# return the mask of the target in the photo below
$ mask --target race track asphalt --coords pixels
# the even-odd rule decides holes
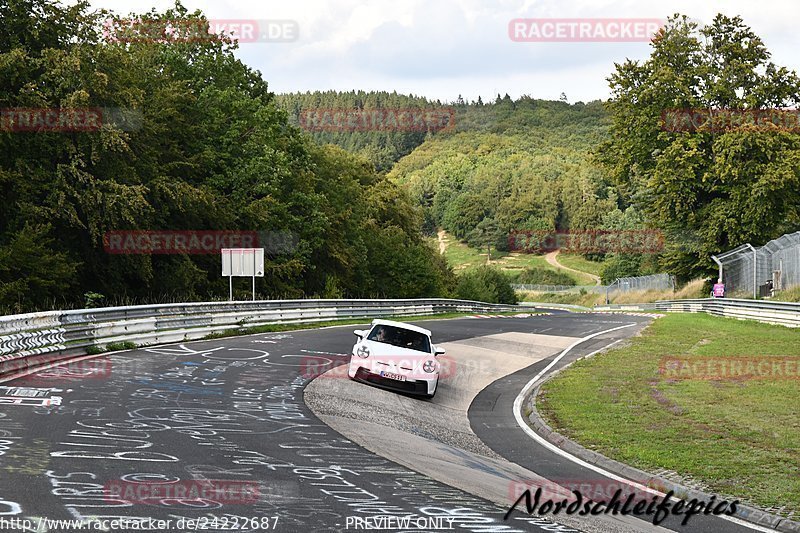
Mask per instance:
[[[138,349],[104,356],[2,384],[0,396],[12,399],[0,404],[0,522],[18,518],[39,531],[79,531],[43,520],[73,519],[140,520],[116,531],[244,531],[325,532],[362,530],[366,517],[388,516],[420,518],[402,531],[434,531],[436,524],[453,531],[576,531],[549,521],[516,512],[509,521],[502,520],[507,508],[446,485],[368,451],[323,424],[303,403],[303,389],[321,370],[342,363],[353,345],[353,325],[332,328],[247,336]],[[475,433],[498,454],[535,471],[572,467],[559,459],[533,454],[535,446],[507,426],[502,435],[492,432],[492,424],[509,424],[507,404],[543,361],[490,385],[476,399],[468,415]],[[623,323],[647,323],[647,317],[557,314],[527,318],[432,320],[422,322],[439,344],[502,332],[536,332],[579,337]],[[723,522],[717,531],[740,531]]]

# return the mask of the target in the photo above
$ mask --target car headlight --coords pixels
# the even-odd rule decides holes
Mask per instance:
[[[366,358],[369,357],[370,353],[368,347],[364,345],[361,345],[357,350],[357,355],[362,358]]]
[[[433,373],[436,369],[436,362],[433,360],[427,360],[423,365],[423,370],[427,373]]]

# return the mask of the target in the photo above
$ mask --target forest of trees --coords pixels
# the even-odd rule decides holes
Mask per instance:
[[[104,253],[103,234],[117,229],[290,231],[298,245],[267,257],[265,279],[258,282],[261,297],[342,296],[412,297],[450,295],[455,283],[442,258],[422,239],[419,215],[405,192],[359,157],[332,146],[318,146],[301,131],[291,126],[261,76],[234,57],[235,44],[221,40],[173,40],[166,34],[161,42],[116,42],[103,38],[100,25],[107,15],[91,11],[86,1],[67,7],[44,0],[13,0],[0,8],[0,108],[118,108],[138,111],[142,114],[141,127],[126,130],[105,123],[99,132],[0,132],[0,311],[11,312],[82,305],[85,292],[104,294],[109,302],[208,299],[227,295],[227,281],[220,277],[219,255],[126,255]],[[141,16],[152,26],[160,21],[205,20],[179,6],[164,13]]]
[[[367,157],[380,173],[389,168],[388,178],[407,189],[416,203],[423,207],[423,231],[430,236],[440,227],[476,248],[485,249],[487,244],[507,251],[509,234],[515,230],[643,229],[645,222],[634,207],[621,201],[603,166],[592,153],[607,137],[612,122],[602,102],[568,104],[562,101],[546,101],[524,96],[516,100],[498,95],[492,103],[455,101],[446,103],[393,93],[353,91],[342,93],[328,91],[278,95],[279,105],[289,113],[290,121],[299,126],[301,114],[309,110],[399,108],[450,109],[454,111],[454,126],[441,131],[431,132],[379,131],[310,131],[316,142],[334,144]],[[617,277],[656,272],[656,264],[652,255],[632,254],[594,254],[594,258],[605,258],[607,275]],[[536,271],[537,279],[548,272]]]
[[[616,197],[599,164],[592,159],[591,152],[606,138],[610,125],[610,119],[601,102],[569,104],[523,97],[515,101],[506,95],[489,104],[459,101],[444,104],[417,97],[381,92],[358,92],[340,93],[329,91],[279,95],[276,100],[289,114],[290,122],[299,124],[299,114],[308,109],[451,108],[455,110],[455,127],[438,132],[370,131],[309,132],[319,143],[329,143],[366,156],[381,171],[388,169],[391,180],[406,186],[415,201],[425,207],[425,232],[431,235],[436,227],[443,227],[458,238],[479,246],[488,233],[502,241],[511,229],[597,228],[603,215],[617,207]]]
[[[290,125],[302,127],[300,114],[305,110],[380,109],[427,109],[444,107],[439,101],[433,102],[422,97],[375,91],[368,92],[362,91],[339,92],[335,91],[292,93],[276,95],[276,105],[288,113]],[[334,144],[368,159],[379,172],[386,172],[402,157],[424,142],[434,132],[422,131],[307,131],[308,135],[319,144]]]
[[[605,167],[594,152],[608,135],[611,121],[601,102],[569,104],[564,102],[544,101],[524,97],[515,101],[499,97],[494,104],[464,105],[456,131],[437,134],[398,162],[389,174],[390,178],[407,187],[413,198],[423,206],[425,219],[423,229],[429,233],[440,227],[478,249],[491,245],[502,252],[509,249],[509,235],[516,231],[640,230],[647,227],[646,221],[634,206],[620,197]],[[659,268],[654,254],[594,253],[589,257],[605,260],[603,279],[653,273]]]
[[[389,174],[390,178],[407,186],[413,196],[426,210],[426,229],[442,227],[455,236],[477,246],[488,237],[502,244],[511,230],[594,227],[599,223],[603,214],[616,207],[616,200],[609,191],[599,167],[590,160],[590,151],[599,141],[608,124],[603,120],[584,126],[575,124],[570,113],[553,110],[547,112],[551,122],[545,126],[524,124],[524,118],[536,113],[537,101],[519,101],[515,117],[520,122],[516,128],[502,129],[495,124],[486,131],[467,131],[435,136],[399,162]],[[561,103],[562,111],[566,111],[570,106]]]
[[[224,39],[181,40],[164,33],[158,41],[120,42],[106,37],[101,29],[109,14],[92,11],[85,1],[67,7],[47,0],[14,0],[0,4],[0,108],[111,108],[133,111],[142,118],[134,129],[105,124],[98,132],[19,132],[0,129],[0,312],[13,312],[81,305],[87,292],[105,295],[108,302],[214,299],[226,294],[226,282],[220,278],[219,255],[123,255],[104,252],[103,234],[120,230],[240,230],[289,233],[296,245],[270,254],[258,290],[261,297],[383,297],[452,296],[513,300],[495,271],[482,270],[457,278],[425,238],[441,228],[476,247],[504,249],[512,230],[653,229],[664,232],[666,248],[660,255],[606,254],[603,279],[666,270],[684,280],[714,273],[708,256],[749,241],[756,245],[800,227],[800,134],[784,129],[743,126],[724,131],[700,126],[688,131],[671,131],[662,124],[665,109],[744,109],[797,107],[800,100],[800,80],[795,73],[773,64],[764,43],[740,19],[719,16],[705,28],[676,15],[653,42],[650,59],[616,64],[609,80],[613,95],[609,102],[569,103],[497,95],[492,102],[438,101],[386,92],[313,92],[273,95],[259,73],[235,58],[236,44]],[[308,132],[300,126],[303,109],[453,109],[455,126],[442,131]],[[167,11],[136,16],[152,27],[180,20],[205,22],[203,15],[178,6]]]
[[[644,61],[627,61],[616,65],[609,79],[613,97],[607,102],[567,103],[497,95],[495,102],[426,102],[430,106],[450,105],[456,109],[456,128],[431,135],[391,168],[389,178],[407,187],[415,201],[424,207],[424,230],[429,233],[439,226],[479,249],[491,242],[502,250],[510,230],[650,229],[663,233],[665,246],[661,254],[606,254],[604,280],[665,270],[683,280],[714,275],[715,268],[709,256],[745,243],[760,244],[800,228],[800,136],[797,128],[745,125],[723,129],[710,124],[680,131],[668,128],[664,116],[671,110],[698,110],[744,113],[760,110],[796,109],[800,101],[800,80],[795,72],[773,64],[765,44],[740,18],[720,15],[704,27],[676,14],[652,43],[651,57]],[[318,95],[289,95],[288,99],[310,105]],[[347,143],[372,142],[360,133],[350,134]],[[320,141],[341,142],[342,138],[320,135]]]

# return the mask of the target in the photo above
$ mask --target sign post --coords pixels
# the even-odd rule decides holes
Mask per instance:
[[[264,248],[221,248],[222,268],[222,276],[229,276],[229,301],[233,301],[233,293],[232,280],[234,276],[239,277],[252,277],[252,298],[255,302],[255,277],[264,277]]]

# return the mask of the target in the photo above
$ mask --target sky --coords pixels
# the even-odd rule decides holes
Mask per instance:
[[[607,78],[614,70],[614,64],[630,59],[646,59],[651,51],[648,42],[515,42],[509,35],[509,22],[514,19],[664,19],[678,12],[702,23],[710,23],[716,14],[739,15],[765,41],[775,63],[800,72],[797,24],[800,2],[792,0],[544,0],[183,0],[184,7],[202,10],[210,20],[292,20],[298,31],[296,38],[280,29],[287,42],[243,42],[235,54],[250,67],[260,71],[273,92],[364,89],[393,91],[452,102],[460,95],[467,100],[494,100],[498,93],[516,98],[522,95],[545,99],[558,99],[563,92],[570,102],[609,98]],[[93,7],[109,9],[122,16],[152,8],[162,11],[173,5],[175,0],[91,0]]]

